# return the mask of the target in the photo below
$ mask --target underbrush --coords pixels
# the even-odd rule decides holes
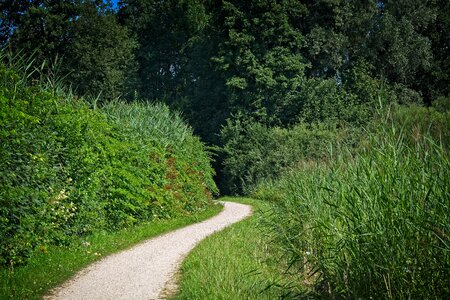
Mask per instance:
[[[357,151],[353,148],[347,152],[334,153],[326,159],[299,163],[297,167],[276,180],[261,182],[252,196],[272,202],[273,214],[265,222],[274,241],[292,263],[290,269],[304,278],[296,286],[306,286],[305,297],[359,298],[442,299],[450,295],[450,181],[450,165],[448,155],[448,145],[449,114],[421,108],[403,108],[394,112],[375,132],[366,134]],[[423,115],[432,116],[426,122]]]
[[[94,233],[104,231],[112,232],[144,222],[188,215],[203,210],[211,204],[212,193],[216,192],[209,155],[200,140],[192,135],[192,131],[176,114],[170,113],[166,106],[155,104],[126,104],[115,102],[104,108],[91,107],[82,99],[77,99],[61,89],[46,83],[44,78],[30,83],[28,79],[37,77],[26,74],[26,70],[0,63],[0,265],[12,270],[27,263],[37,248],[45,253],[50,246],[65,246]]]
[[[275,179],[289,169],[295,167],[299,160],[320,160],[328,156],[328,149],[337,147],[344,138],[351,144],[350,137],[356,138],[359,134],[355,128],[342,128],[338,131],[335,124],[327,124],[323,123],[311,125],[312,124],[301,123],[290,128],[268,127],[256,122],[238,120],[233,122],[229,121],[220,134],[224,144],[223,177],[222,187],[226,194],[250,194],[261,179]]]

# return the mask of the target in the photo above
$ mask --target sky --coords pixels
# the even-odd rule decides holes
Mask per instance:
[[[118,4],[119,0],[111,0],[112,5],[114,9],[116,9]]]

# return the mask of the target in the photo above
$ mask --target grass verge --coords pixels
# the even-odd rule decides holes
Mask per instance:
[[[41,299],[43,295],[52,288],[60,284],[71,277],[78,271],[89,264],[107,255],[130,247],[144,240],[181,227],[194,223],[202,221],[219,213],[222,209],[222,205],[214,205],[204,211],[194,215],[182,217],[176,219],[160,220],[151,223],[147,223],[114,233],[104,233],[92,235],[87,237],[82,241],[69,247],[54,247],[42,248],[35,251],[28,264],[25,266],[12,269],[0,269],[0,299]]]
[[[254,210],[253,216],[210,236],[200,243],[188,256],[183,263],[181,269],[179,291],[171,300],[188,299],[274,299],[286,296],[280,287],[287,284],[286,280],[287,276],[283,273],[286,268],[285,263],[273,259],[279,256],[273,255],[270,240],[259,228],[261,220],[267,212],[269,207],[265,202],[246,198],[231,198],[227,197],[220,200],[231,201],[252,205]]]

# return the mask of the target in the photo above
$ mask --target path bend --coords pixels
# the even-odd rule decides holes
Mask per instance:
[[[175,275],[183,259],[198,243],[209,235],[243,219],[251,215],[252,211],[251,206],[232,202],[221,202],[225,205],[223,211],[216,216],[202,222],[194,224],[188,226],[145,241],[127,250],[108,256],[80,271],[69,281],[52,291],[50,295],[45,297],[46,300],[56,300],[62,299],[66,300],[135,299],[161,299],[165,287]]]

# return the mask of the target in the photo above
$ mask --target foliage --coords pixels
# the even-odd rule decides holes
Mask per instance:
[[[217,189],[211,175],[215,173],[210,165],[210,158],[205,147],[200,141],[198,137],[193,136],[191,128],[185,125],[181,118],[172,112],[165,106],[160,104],[152,105],[145,103],[137,103],[127,104],[114,102],[104,107],[103,110],[117,129],[139,146],[132,153],[141,153],[144,157],[149,155],[156,164],[145,165],[151,184],[146,188],[154,194],[160,208],[169,211],[194,212],[206,205],[211,198],[213,193],[217,193]],[[161,192],[165,201],[158,200]]]
[[[122,1],[118,14],[122,23],[130,27],[138,38],[139,82],[138,91],[143,98],[161,99],[183,112],[195,131],[208,143],[223,146],[218,135],[222,127],[237,114],[242,114],[264,125],[287,128],[301,121],[309,123],[345,121],[360,126],[369,122],[380,99],[403,104],[431,102],[447,94],[445,85],[441,84],[447,75],[446,64],[441,58],[445,56],[448,27],[447,18],[442,14],[447,4],[442,1],[427,1],[419,3],[415,0],[398,2],[388,1],[306,1],[298,2],[286,0],[274,1],[225,1],[221,3],[191,0],[162,2],[131,0]],[[441,59],[433,72],[430,70],[434,57]],[[440,87],[431,96],[429,87],[432,82]]]
[[[231,113],[242,112],[267,125],[274,125],[289,124],[289,110],[297,99],[298,89],[303,79],[303,74],[307,64],[303,59],[300,50],[304,45],[303,35],[295,28],[300,17],[304,12],[303,7],[294,1],[225,1],[219,12],[219,17],[223,25],[223,36],[218,47],[218,52],[212,59],[218,69],[224,77],[228,101]]]
[[[198,138],[193,137],[190,129],[176,116],[160,105],[136,104],[132,106],[116,103],[107,109],[108,117],[100,109],[90,109],[86,103],[51,89],[44,90],[40,84],[28,85],[23,75],[0,64],[0,137],[2,145],[0,152],[2,159],[0,163],[0,237],[0,264],[13,267],[25,263],[36,247],[50,244],[67,245],[77,238],[102,230],[115,230],[133,225],[139,222],[187,214],[201,210],[210,203],[211,195],[215,190],[208,156]],[[137,131],[137,124],[152,121]]]
[[[3,16],[5,16],[3,23],[5,29],[2,38],[3,41],[8,41],[7,45],[12,48],[24,51],[29,55],[34,52],[40,63],[46,59],[52,60],[65,49],[70,37],[68,34],[72,21],[79,15],[81,6],[76,4],[75,1],[64,1],[60,0],[52,1],[45,1],[41,0],[31,1],[22,1],[6,0],[1,3],[0,10]]]
[[[450,203],[448,145],[448,115],[421,108],[401,109],[389,115],[388,124],[381,125],[375,133],[370,134],[364,139],[358,151],[340,152],[328,161],[306,162],[277,180],[260,183],[253,196],[273,203],[273,213],[266,222],[275,241],[292,262],[290,269],[302,277],[309,287],[308,295],[343,298],[445,298],[450,291],[447,283],[450,279],[450,252],[449,227]],[[423,115],[429,116],[428,122],[424,121]]]
[[[223,171],[225,179],[222,185],[227,193],[249,193],[258,182],[264,179],[275,179],[285,170],[295,166],[301,160],[315,159],[319,160],[327,158],[326,150],[328,146],[336,145],[339,140],[343,139],[344,133],[339,134],[333,127],[322,124],[311,126],[302,124],[286,129],[276,127],[270,128],[258,123],[238,119],[234,122],[229,121],[222,131],[221,135],[224,145],[224,167]]]
[[[134,51],[137,47],[137,42],[131,37],[131,32],[125,27],[119,25],[114,14],[110,11],[93,6],[86,5],[82,13],[72,25],[70,34],[71,39],[66,51],[61,54],[66,61],[64,65],[64,71],[67,75],[67,79],[80,95],[95,96],[101,95],[102,102],[123,96],[132,97],[135,78],[136,64],[134,58]]]
[[[296,120],[295,124],[287,128],[282,126],[278,127],[268,126],[264,123],[259,122],[245,114],[240,114],[228,119],[226,125],[222,128],[220,136],[223,149],[221,156],[223,167],[222,174],[224,178],[219,184],[225,193],[248,193],[260,180],[275,178],[283,172],[303,160],[323,160],[328,158],[327,149],[345,146],[356,147],[361,134],[361,128],[368,125],[375,114],[377,109],[390,104],[380,100],[390,96],[395,99],[395,93],[391,87],[385,87],[382,82],[371,77],[365,65],[353,67],[352,72],[353,79],[338,85],[335,79],[308,79],[301,83],[301,88],[296,95],[302,104],[290,109],[288,119]]]
[[[448,10],[448,1],[421,1],[417,0],[397,1],[377,1],[373,0],[359,1],[336,0],[338,1],[304,1],[308,13],[304,15],[302,29],[307,41],[304,54],[312,66],[308,73],[312,76],[319,76],[325,78],[342,75],[363,59],[374,68],[374,77],[384,80],[393,85],[402,85],[406,88],[413,90],[424,98],[425,102],[429,103],[441,95],[447,94],[446,87],[440,85],[448,74],[447,63],[440,58],[447,52],[449,24],[447,14],[443,12]],[[430,89],[429,84],[439,86],[437,90]]]
[[[450,49],[448,46],[450,43],[450,35],[448,35],[450,24],[450,15],[447,13],[450,9],[450,2],[443,0],[435,0],[436,8],[436,18],[434,22],[428,26],[425,34],[429,37],[433,54],[433,58],[431,62],[431,66],[427,72],[419,73],[416,79],[416,89],[420,89],[427,100],[427,103],[434,102],[441,97],[449,96],[450,90],[448,83],[450,78],[450,64],[448,58],[450,55]]]
[[[415,75],[421,70],[428,70],[432,57],[432,52],[429,38],[423,32],[429,25],[433,23],[436,17],[436,5],[431,1],[410,0],[405,2],[393,1],[383,1],[382,4],[378,4],[378,11],[372,18],[372,28],[375,33],[368,38],[363,53],[364,57],[367,57],[377,69],[380,75],[395,83],[405,83],[410,86],[415,79]]]
[[[363,123],[370,121],[372,104],[378,105],[376,87],[381,87],[388,96],[380,98],[390,102],[431,104],[438,99],[448,95],[449,19],[448,15],[449,3],[445,0],[407,0],[403,1],[349,0],[318,1],[266,0],[249,1],[233,0],[220,2],[195,0],[165,1],[122,0],[117,9],[113,9],[109,1],[42,1],[18,1],[9,0],[0,2],[0,42],[14,51],[23,51],[27,56],[34,52],[39,61],[62,58],[64,63],[63,73],[79,94],[97,95],[103,92],[102,101],[108,101],[123,93],[128,100],[141,98],[166,102],[173,108],[183,111],[185,117],[206,142],[221,146],[218,134],[228,120],[240,112],[265,125],[288,128],[303,118],[308,122],[320,122],[327,115],[340,120]],[[322,101],[322,96],[328,103],[312,114],[311,110]],[[358,106],[366,103],[370,109]]]
[[[138,63],[138,80],[136,88],[142,98],[150,100],[165,100],[169,103],[173,102],[175,97],[179,97],[187,82],[192,80],[185,70],[188,58],[186,51],[190,44],[195,43],[195,37],[197,32],[202,30],[208,19],[204,8],[203,1],[193,0],[174,0],[164,1],[131,0],[122,2],[122,6],[118,13],[119,19],[133,31],[139,43],[139,47],[136,52],[136,56]]]
[[[234,0],[218,2],[193,0],[163,1],[123,0],[115,10],[108,1],[7,1],[0,3],[0,12],[2,16],[1,41],[15,51],[23,50],[26,56],[34,52],[38,60],[54,60],[57,55],[63,59],[63,73],[79,94],[101,95],[100,101],[108,101],[124,93],[128,100],[141,98],[153,101],[162,101],[181,111],[197,133],[208,143],[222,147],[219,136],[221,129],[235,114],[243,114],[264,125],[288,128],[303,120],[308,123],[345,121],[359,126],[369,122],[379,99],[404,104],[424,102],[428,105],[440,98],[448,96],[448,41],[449,35],[448,0],[364,1],[347,0],[317,1],[268,0],[248,1]]]
[[[326,248],[314,253],[316,259],[326,258],[328,244],[345,252],[336,265],[357,266],[340,273],[326,259],[314,261],[319,280],[333,295],[358,296],[356,272],[367,271],[380,293],[392,290],[390,284],[399,284],[399,297],[408,297],[411,292],[395,280],[417,280],[418,289],[426,281],[414,272],[406,275],[387,266],[379,270],[373,260],[359,265],[358,251],[378,239],[380,245],[370,253],[399,250],[391,255],[418,255],[417,263],[434,265],[435,261],[420,260],[424,252],[434,256],[436,249],[416,248],[406,240],[402,249],[388,243],[398,237],[380,221],[397,214],[408,220],[398,226],[412,242],[436,243],[420,222],[427,216],[414,214],[414,207],[405,197],[422,201],[425,186],[431,191],[425,197],[436,202],[436,212],[447,209],[435,200],[446,195],[446,185],[438,186],[426,178],[449,175],[437,166],[446,163],[449,139],[449,0],[320,0],[253,0],[202,1],[198,0],[121,0],[116,10],[107,0],[27,1],[0,0],[0,45],[12,51],[11,68],[0,65],[0,158],[0,251],[3,265],[23,264],[38,245],[64,245],[81,236],[102,230],[115,230],[155,218],[172,217],[202,209],[216,191],[208,151],[217,150],[217,180],[225,193],[250,193],[258,186],[259,196],[294,202],[292,212],[281,204],[278,209],[290,220],[286,231],[305,223],[308,230],[332,233],[331,224],[342,217],[337,237],[304,235]],[[387,119],[397,129],[377,134],[363,134],[372,131],[377,111],[389,111]],[[161,101],[182,112],[193,131],[163,105],[144,103],[126,104],[113,100],[122,95],[128,100]],[[71,85],[77,96],[93,96],[90,106],[70,94],[62,94],[61,82]],[[307,203],[317,219],[297,220],[306,199],[303,192],[310,197]],[[354,203],[363,217],[359,226],[348,217]],[[330,188],[311,191],[312,187],[303,184],[314,179]],[[14,71],[17,59],[27,66],[23,72]],[[334,205],[338,208],[334,219],[325,213]],[[205,148],[193,132],[215,147]],[[424,237],[423,241],[412,232],[413,225]],[[353,233],[366,228],[369,234],[360,236]],[[296,197],[274,188],[278,184]],[[296,255],[290,239],[287,248]],[[413,192],[405,186],[419,184]],[[371,234],[370,228],[387,234]],[[19,57],[34,57],[35,63]],[[294,170],[291,175],[282,175],[289,170]]]
[[[404,131],[405,141],[410,144],[418,143],[422,138],[424,134],[430,135],[437,142],[448,148],[450,145],[450,132],[449,128],[450,120],[450,110],[444,109],[440,111],[433,107],[428,108],[420,106],[399,106],[392,109],[390,118],[394,124],[395,127],[400,128]]]
[[[7,0],[0,3],[0,13],[6,17],[2,22],[3,40],[8,42],[1,46],[6,46],[16,54],[20,53],[27,56],[33,56],[37,64],[47,61],[53,61],[57,58],[62,59],[61,70],[67,84],[71,85],[78,95],[96,96],[102,92],[102,99],[107,100],[126,94],[131,97],[134,79],[135,63],[133,52],[137,45],[127,28],[118,24],[117,19],[107,1],[45,1],[41,0],[33,1],[21,1]]]

